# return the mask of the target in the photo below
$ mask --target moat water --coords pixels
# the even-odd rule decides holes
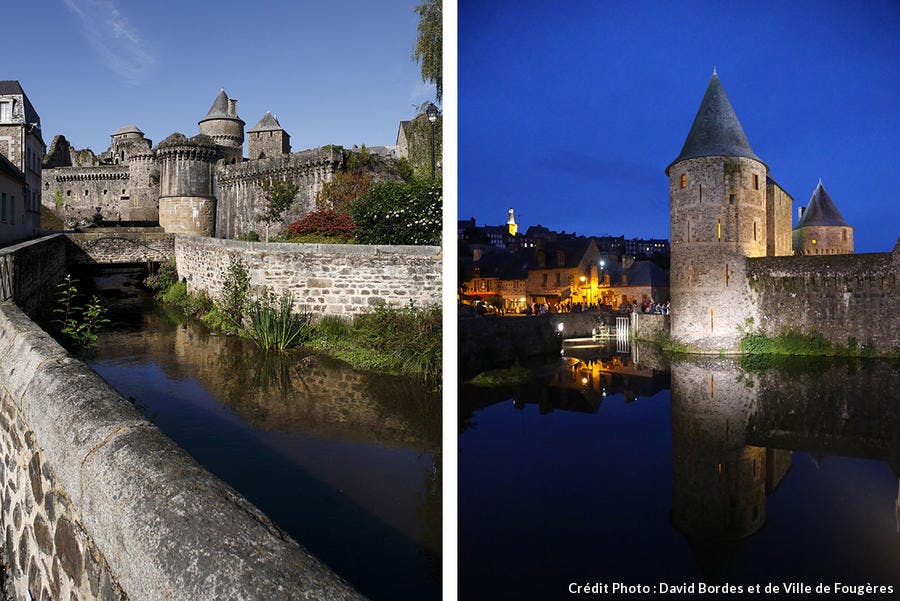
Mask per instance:
[[[185,323],[155,305],[147,292],[139,290],[134,272],[111,270],[94,281],[110,311],[111,327],[101,335],[97,349],[86,358],[89,365],[205,467],[238,490],[317,557],[371,600],[437,599],[441,598],[440,395],[411,380],[355,371],[340,362],[300,352],[286,355],[261,353],[251,344],[236,338],[211,334],[200,322]]]
[[[606,347],[572,349],[539,367],[535,385],[493,390],[461,385],[459,447],[459,579],[461,599],[566,599],[571,584],[617,583],[657,587],[633,598],[655,597],[661,584],[707,583],[743,586],[791,583],[892,586],[896,596],[900,586],[900,362],[822,359],[766,361],[719,358],[669,360],[653,350],[614,343]]]

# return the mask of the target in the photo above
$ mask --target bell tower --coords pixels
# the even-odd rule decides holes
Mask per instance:
[[[681,152],[665,171],[669,178],[671,259],[670,276],[671,310],[671,334],[673,339],[690,345],[700,352],[737,351],[741,328],[752,314],[746,284],[746,258],[765,256],[767,252],[767,226],[766,215],[768,167],[753,151],[718,77],[714,71]]]

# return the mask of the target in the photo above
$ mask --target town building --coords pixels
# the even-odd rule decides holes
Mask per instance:
[[[3,240],[23,239],[34,236],[40,228],[41,186],[41,163],[46,147],[42,137],[40,117],[17,80],[0,80],[0,154],[8,160],[24,177],[24,185],[19,193],[7,197],[7,205],[0,209],[0,214],[5,214],[6,218],[0,218],[3,224]]]

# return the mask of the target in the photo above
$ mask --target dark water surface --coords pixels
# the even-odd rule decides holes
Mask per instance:
[[[440,396],[409,380],[353,371],[341,363],[318,356],[264,354],[240,339],[211,335],[200,323],[183,324],[152,305],[152,300],[131,285],[127,274],[108,273],[95,281],[112,309],[112,328],[100,336],[99,347],[87,363],[121,393],[132,399],[168,435],[207,468],[242,493],[310,551],[372,600],[440,599],[441,516],[440,493]]]
[[[540,372],[539,384],[502,391],[461,386],[459,450],[459,574],[461,599],[567,599],[569,583],[675,584],[696,582],[743,585],[791,582],[892,585],[900,597],[900,370],[896,361],[785,360],[772,364],[718,358],[668,361],[650,349],[612,348],[571,350]],[[702,595],[706,598],[735,598],[731,596]]]

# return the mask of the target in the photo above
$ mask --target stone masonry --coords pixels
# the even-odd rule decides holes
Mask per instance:
[[[289,291],[293,294],[295,309],[318,316],[326,314],[353,316],[381,305],[402,306],[412,301],[420,305],[441,302],[442,253],[439,246],[395,246],[259,243],[175,235],[175,254],[179,277],[186,279],[189,292],[204,291],[215,298],[219,295],[232,256],[241,260],[248,268],[253,288],[267,287],[277,294]]]

